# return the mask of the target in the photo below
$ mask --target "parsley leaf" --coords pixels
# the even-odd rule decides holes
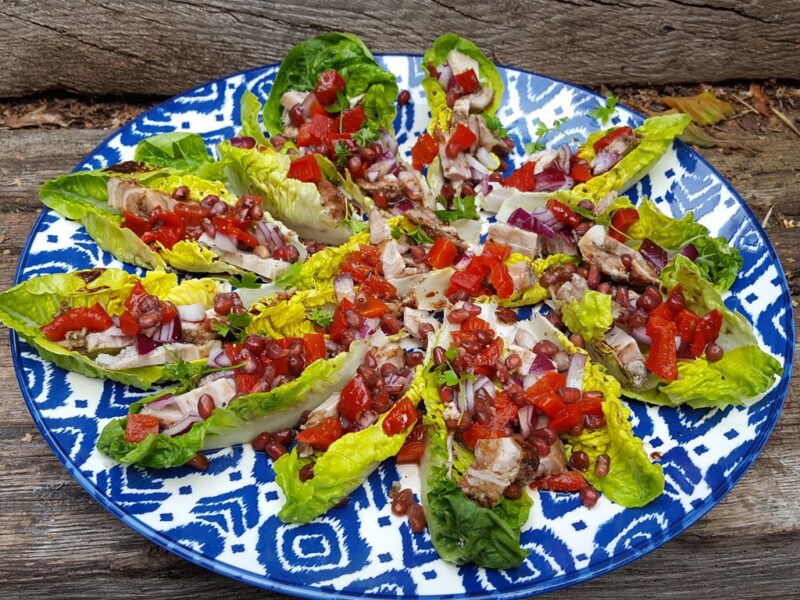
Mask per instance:
[[[453,200],[453,208],[450,210],[439,210],[435,211],[438,218],[445,224],[450,224],[458,220],[463,219],[477,220],[479,218],[476,207],[474,196],[469,195],[464,197],[456,196]]]
[[[459,384],[459,378],[456,372],[451,368],[448,369],[438,374],[436,381],[437,385],[441,385],[454,386]]]
[[[529,142],[524,144],[524,148],[527,154],[532,154],[539,151],[545,149],[545,144],[539,140],[534,142]]]
[[[396,240],[400,238],[404,235],[408,237],[418,245],[426,243],[433,243],[433,240],[420,225],[413,230],[408,231],[400,227],[396,227],[392,228],[391,233],[392,238]]]
[[[368,222],[355,218],[350,218],[346,223],[346,225],[350,231],[354,234],[360,233],[362,231],[366,230],[369,226]]]
[[[334,146],[334,150],[336,157],[336,164],[337,168],[344,168],[348,160],[353,154],[349,149],[347,145],[343,140],[338,140]]]
[[[619,98],[610,94],[606,99],[605,105],[600,105],[596,108],[588,111],[588,114],[599,121],[604,124],[608,121],[614,112]]]
[[[333,312],[323,309],[315,308],[308,314],[307,318],[314,323],[322,327],[326,327],[331,325],[333,320]]]
[[[508,132],[498,117],[494,115],[488,115],[484,114],[484,118],[487,126],[493,133],[499,137],[503,138],[508,136]]]
[[[242,343],[247,335],[246,330],[253,317],[246,311],[241,313],[230,313],[227,318],[227,322],[215,321],[212,326],[214,330],[222,337],[231,337],[237,343]]]
[[[336,101],[332,104],[325,107],[325,108],[328,113],[341,113],[345,110],[350,108],[350,102],[345,93],[343,92],[338,92]]]
[[[365,147],[379,138],[378,132],[373,129],[368,125],[364,125],[359,131],[352,135],[352,139],[355,144],[360,147]]]
[[[446,352],[446,359],[450,361],[454,360],[456,359],[458,354],[457,349],[455,346],[449,348]]]
[[[256,289],[260,287],[260,284],[257,276],[251,272],[245,272],[239,278],[235,275],[229,278],[229,283],[236,288],[241,288]]]
[[[176,382],[179,389],[185,391],[196,388],[199,380],[203,377],[214,372],[227,371],[238,368],[242,365],[237,365],[222,367],[209,368],[205,362],[201,363],[189,362],[178,358],[171,353],[170,358],[175,361],[164,363],[162,379]]]

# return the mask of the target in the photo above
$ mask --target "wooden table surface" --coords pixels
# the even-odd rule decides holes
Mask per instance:
[[[0,31],[17,36],[10,44],[0,35],[0,109],[20,109],[1,98],[54,89],[97,94],[113,93],[136,94],[173,93],[216,74],[276,59],[291,43],[325,29],[348,29],[364,35],[379,50],[420,50],[433,36],[408,26],[432,27],[436,19],[449,18],[450,27],[474,37],[506,64],[530,67],[586,83],[634,83],[633,87],[613,89],[634,102],[651,93],[638,88],[648,82],[711,81],[728,78],[799,77],[797,36],[800,26],[790,2],[761,3],[656,1],[627,12],[615,1],[602,14],[624,20],[641,46],[652,32],[650,63],[641,63],[642,48],[629,48],[617,56],[601,43],[594,65],[567,51],[553,52],[552,42],[571,31],[568,15],[580,15],[584,23],[599,7],[587,1],[531,3],[545,22],[514,24],[514,37],[501,25],[522,14],[518,4],[502,19],[481,4],[448,6],[443,3],[413,2],[394,15],[379,6],[355,1],[342,8],[357,26],[325,25],[330,8],[317,8],[297,17],[300,7],[292,5],[285,20],[278,19],[269,5],[244,1],[234,14],[220,3],[186,0],[170,4],[170,30],[161,20],[146,16],[153,3],[80,2],[73,9],[56,2],[12,2],[0,7]],[[134,533],[95,503],[58,462],[37,430],[25,406],[11,367],[0,371],[0,597],[30,599],[124,597],[149,599],[284,598],[213,574],[172,555]],[[673,541],[633,564],[569,590],[543,596],[555,600],[579,593],[601,598],[695,598],[744,599],[764,596],[800,597],[800,402],[800,378],[795,367],[785,409],[765,449],[737,487],[702,520]],[[778,120],[746,115],[718,130],[727,143],[701,152],[732,182],[761,220],[770,213],[766,228],[787,273],[796,314],[800,288],[800,139]],[[19,254],[40,208],[35,190],[43,180],[68,171],[112,130],[97,127],[10,129],[0,125],[0,289],[11,285]],[[213,24],[228,33],[225,44],[199,48],[193,68],[181,70],[196,48],[187,42]],[[751,33],[762,45],[741,57],[733,46]],[[0,364],[11,364],[7,330],[0,331]],[[124,36],[124,25],[138,18],[142,40]],[[528,46],[517,36],[538,34],[551,43]],[[69,110],[96,110],[93,101],[78,97]],[[800,87],[782,87],[800,105]],[[799,120],[800,110],[783,106],[790,119]],[[765,47],[773,51],[769,61],[762,52]],[[180,50],[172,64],[165,57]],[[708,57],[697,54],[707,44]],[[249,38],[233,35],[242,28]]]

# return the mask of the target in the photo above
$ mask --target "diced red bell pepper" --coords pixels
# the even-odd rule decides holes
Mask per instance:
[[[157,242],[161,243],[165,248],[170,249],[179,241],[184,237],[185,229],[183,222],[177,214],[162,211],[160,207],[156,207],[152,213],[149,220],[149,230],[144,233],[140,236],[143,242],[149,244]]]
[[[349,328],[349,326],[344,315],[347,310],[354,308],[353,304],[348,299],[344,298],[334,313],[329,331],[329,336],[332,341],[339,343],[341,340],[342,333]]]
[[[503,390],[498,390],[495,395],[494,402],[494,406],[495,410],[490,421],[490,425],[498,429],[507,427],[511,421],[518,416],[519,407],[509,399],[507,394]]]
[[[694,338],[697,327],[701,319],[692,311],[686,308],[683,308],[678,315],[676,320],[680,337],[681,337],[682,342],[691,344]]]
[[[583,423],[583,413],[579,404],[566,404],[564,409],[554,416],[550,417],[548,425],[558,433],[562,433],[575,426]]]
[[[426,445],[427,429],[423,424],[417,424],[408,436],[395,458],[396,464],[418,464],[423,457]]]
[[[126,311],[119,317],[120,324],[120,328],[125,335],[132,336],[138,334],[141,328],[137,320],[130,311]]]
[[[552,491],[557,492],[577,492],[588,485],[583,475],[578,471],[564,471],[566,472],[537,479],[530,484],[532,488]]]
[[[372,407],[372,401],[368,387],[363,377],[358,373],[346,384],[342,390],[338,404],[338,409],[339,413],[351,422],[355,421],[359,413]]]
[[[311,154],[292,160],[289,168],[288,177],[303,182],[316,182],[322,180],[322,173],[318,163],[314,155]]]
[[[720,311],[716,309],[714,309],[701,318],[697,328],[703,334],[706,344],[717,341],[723,321],[723,317]]]
[[[607,147],[609,145],[616,139],[633,133],[632,127],[622,126],[613,130],[598,140],[593,144],[593,148],[596,153]]]
[[[366,318],[377,318],[384,314],[388,311],[388,307],[385,302],[371,296],[366,296],[367,301],[364,305],[358,304],[355,309]]]
[[[571,228],[577,227],[581,221],[581,217],[565,204],[555,199],[549,199],[547,202],[547,209],[561,222]]]
[[[510,174],[504,181],[504,186],[509,187],[513,187],[524,192],[532,192],[535,188],[535,178],[534,176],[535,162],[529,161]]]
[[[326,358],[326,347],[324,337],[324,335],[320,332],[304,334],[303,339],[305,358],[305,363],[308,365],[317,360]]]
[[[395,298],[397,294],[397,288],[391,283],[383,277],[373,272],[370,272],[363,281],[361,285],[361,290],[371,295],[388,300]]]
[[[150,230],[150,221],[142,218],[137,215],[127,211],[123,211],[124,218],[120,225],[122,227],[132,230],[137,236],[141,238],[143,234]]]
[[[473,68],[453,76],[457,84],[461,87],[465,94],[469,94],[476,90],[480,86],[480,82]]]
[[[480,330],[486,330],[493,331],[490,325],[484,320],[479,317],[475,316],[470,316],[469,318],[462,322],[460,332],[476,332]]]
[[[441,269],[452,265],[457,253],[457,248],[453,242],[445,238],[437,238],[430,249],[426,258],[426,262],[434,269]]]
[[[507,436],[507,433],[505,429],[492,428],[488,425],[484,425],[474,421],[468,430],[462,433],[462,438],[465,444],[470,450],[474,450],[478,440],[483,439],[499,439]]]
[[[346,83],[342,76],[335,69],[329,69],[324,71],[319,76],[314,91],[315,96],[323,105],[328,106],[336,102],[339,94],[344,92],[346,87]]]
[[[325,114],[318,114],[312,116],[310,120],[301,125],[298,130],[297,143],[298,146],[307,146],[318,145],[329,142],[329,136],[333,133],[338,132],[338,127],[337,120]]]
[[[497,337],[491,343],[484,347],[476,354],[468,354],[464,356],[464,360],[467,365],[471,367],[486,366],[494,365],[501,355],[503,348],[503,340]]]
[[[250,374],[244,373],[237,369],[234,374],[234,381],[237,392],[245,394],[249,393],[258,382],[259,378],[259,374]],[[278,374],[276,368],[276,375]]]
[[[603,401],[601,398],[588,398],[583,397],[578,403],[583,414],[586,415],[604,416],[604,412],[602,407]]]
[[[229,220],[223,217],[215,216],[212,220],[217,232],[222,234],[232,239],[237,240],[250,247],[254,248],[259,245],[257,238],[238,227]]]
[[[508,267],[501,261],[494,259],[490,259],[489,265],[490,271],[489,277],[491,285],[495,290],[498,297],[502,299],[510,297],[514,291],[514,285]]]
[[[319,423],[311,427],[305,429],[298,433],[295,439],[299,442],[306,443],[319,450],[325,450],[333,443],[341,437],[343,433],[339,418],[334,415],[323,420]]]
[[[648,319],[656,317],[664,319],[668,321],[674,321],[676,317],[674,312],[670,306],[668,302],[662,302],[648,315]]]
[[[323,104],[321,103],[316,95],[312,93],[308,108],[308,114],[312,117],[318,115],[328,116],[328,113]]]
[[[482,294],[483,290],[481,285],[483,279],[481,275],[460,271],[456,271],[452,276],[448,287],[445,293],[448,296],[460,290],[465,290],[472,296],[478,296]]]
[[[448,139],[445,150],[446,154],[449,158],[454,159],[461,152],[471,147],[477,140],[477,136],[467,126],[462,123],[458,123],[455,129]]]
[[[58,316],[49,323],[39,328],[50,341],[61,341],[65,339],[67,332],[80,330],[85,328],[90,332],[98,332],[106,330],[114,324],[101,304],[97,303],[93,306],[73,308]]]
[[[397,434],[414,424],[418,419],[418,413],[415,406],[408,398],[404,397],[392,407],[382,422],[382,426],[383,430],[387,435],[392,436]]]
[[[185,225],[192,226],[198,226],[202,224],[202,221],[210,215],[210,210],[198,203],[192,202],[180,202],[175,205],[174,212],[177,215],[182,219]]]
[[[588,181],[593,177],[591,170],[587,161],[576,156],[573,156],[570,171],[570,176],[575,182],[582,183]]]
[[[412,167],[420,172],[424,166],[431,163],[438,155],[438,144],[429,133],[423,133],[418,139],[412,149]]]
[[[126,418],[125,441],[130,444],[141,442],[150,435],[159,433],[159,422],[158,418],[152,415],[136,414],[129,414]]]
[[[143,296],[149,295],[147,291],[144,287],[140,281],[136,281],[129,295],[126,299],[124,303],[125,308],[130,309],[135,305],[140,297]]]
[[[534,406],[544,413],[549,417],[554,417],[562,412],[566,407],[566,405],[556,393],[551,391],[544,394],[537,395],[533,401]]]
[[[566,377],[556,371],[549,371],[545,373],[531,386],[526,391],[525,395],[528,402],[535,404],[537,396],[545,396],[555,392],[566,385]]]
[[[627,237],[626,235],[631,226],[638,221],[640,217],[636,208],[620,208],[613,214],[611,221],[611,227],[608,234],[613,238],[623,243],[626,241]]]
[[[366,115],[363,106],[359,104],[355,107],[342,113],[340,119],[340,131],[343,133],[347,133],[352,134],[358,132],[363,126],[366,121]]]
[[[650,351],[644,365],[652,372],[665,380],[676,380],[678,375],[677,366],[677,349],[675,339],[677,328],[674,323],[658,316],[649,316],[647,326],[647,334],[651,339]]]
[[[486,240],[481,256],[494,258],[502,262],[506,261],[511,254],[511,250],[510,246],[490,240]]]

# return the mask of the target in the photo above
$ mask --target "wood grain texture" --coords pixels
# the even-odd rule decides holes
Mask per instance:
[[[750,78],[800,78],[800,14],[795,0],[601,0],[466,1],[448,0],[410,0],[403,2],[375,2],[371,0],[333,0],[323,3],[241,0],[234,4],[220,0],[78,0],[66,3],[53,0],[20,0],[0,3],[0,38],[14,39],[0,54],[0,98],[54,90],[67,90],[89,94],[172,94],[224,74],[280,60],[291,46],[312,35],[337,29],[359,33],[374,52],[423,52],[438,35],[449,30],[470,37],[498,61],[587,84],[703,82]]]
[[[39,434],[25,406],[11,369],[0,370],[0,585],[0,598],[39,600],[126,596],[139,599],[214,600],[221,598],[278,600],[285,598],[217,576],[160,549],[109,515],[74,482]],[[692,600],[713,589],[713,597],[736,600],[763,596],[765,589],[784,598],[800,598],[800,580],[795,564],[800,550],[800,390],[800,375],[795,366],[786,408],[764,451],[736,488],[700,522],[662,548],[624,568],[570,590],[543,596],[550,600],[566,600],[576,595],[633,600],[658,597]],[[0,131],[0,288],[10,286],[20,251],[39,209],[36,191],[44,179],[69,170],[110,132],[105,130],[65,130]],[[780,255],[791,283],[794,303],[800,298],[800,228],[787,226],[800,220],[800,199],[797,195],[800,161],[796,139],[789,132],[771,132],[766,137],[744,131],[737,134],[737,141],[749,150],[703,150],[709,161],[734,183],[760,219],[774,205],[767,230]],[[0,364],[11,364],[7,330],[0,331]]]

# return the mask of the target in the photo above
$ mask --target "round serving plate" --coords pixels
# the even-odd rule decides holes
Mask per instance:
[[[631,401],[635,433],[664,468],[666,485],[663,495],[643,509],[625,509],[603,498],[591,510],[582,506],[576,494],[533,493],[534,505],[521,541],[531,554],[518,569],[494,572],[469,566],[457,567],[439,559],[427,535],[413,535],[406,520],[391,514],[388,491],[396,480],[419,489],[415,470],[385,462],[352,497],[348,505],[302,526],[284,524],[276,517],[282,501],[269,458],[246,445],[213,452],[206,473],[184,468],[155,471],[121,467],[94,449],[100,431],[110,419],[126,415],[128,404],[144,395],[119,385],[67,372],[47,363],[14,334],[11,338],[13,359],[22,393],[38,428],[71,474],[99,503],[143,536],[184,558],[223,575],[278,592],[313,598],[415,598],[517,598],[551,591],[593,578],[638,558],[680,534],[718,503],[753,463],[779,417],[788,386],[793,355],[794,323],[786,279],[776,254],[758,222],[735,190],[693,150],[679,141],[628,194],[635,201],[647,195],[655,199],[662,210],[677,216],[690,211],[716,235],[723,235],[741,250],[745,265],[725,303],[754,322],[760,342],[786,366],[783,376],[766,396],[751,407],[711,411],[649,407]],[[239,99],[246,88],[265,101],[278,67],[266,66],[216,80],[164,102],[118,130],[82,161],[75,170],[102,168],[132,157],[135,145],[145,137],[173,130],[201,133],[210,147],[234,135],[239,121]],[[601,125],[587,114],[605,99],[580,87],[513,68],[500,68],[507,90],[499,115],[518,145],[513,159],[519,164],[523,143],[536,139],[536,125],[566,118],[565,124],[549,134],[548,145],[581,139]],[[122,264],[96,246],[83,229],[45,209],[34,226],[20,260],[16,282],[47,273]],[[407,153],[429,119],[418,56],[384,55],[377,60],[397,76],[400,89],[410,89],[412,102],[400,108],[395,124],[402,152]],[[620,106],[611,121],[615,124],[640,124],[641,116]]]

